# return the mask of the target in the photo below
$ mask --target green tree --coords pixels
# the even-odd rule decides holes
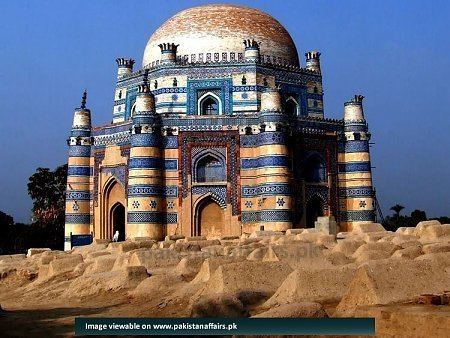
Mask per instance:
[[[65,198],[65,194],[67,178],[67,165],[57,167],[53,172],[48,168],[38,168],[34,174],[29,178],[28,189],[28,193],[33,201],[33,221],[32,228],[36,236],[44,237],[37,244],[35,238],[32,239],[35,246],[46,246],[55,249],[62,249],[64,241]]]
[[[416,209],[417,210],[412,211],[410,216],[413,223],[415,225],[418,223],[422,221],[426,221],[427,220],[427,216],[425,211],[420,210]]]
[[[395,212],[395,216],[398,218],[400,215],[400,213],[405,207],[401,205],[397,204],[393,206],[389,209]]]

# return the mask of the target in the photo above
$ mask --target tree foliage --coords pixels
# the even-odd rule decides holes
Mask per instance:
[[[65,197],[65,192],[67,172],[67,165],[57,167],[53,172],[47,168],[38,168],[34,174],[29,178],[28,187],[28,193],[33,201],[33,218],[31,224],[14,223],[12,217],[0,211],[0,254],[24,253],[29,247],[47,247],[53,249],[63,249],[64,241]]]

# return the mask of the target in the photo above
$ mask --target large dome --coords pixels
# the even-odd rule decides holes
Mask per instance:
[[[208,5],[190,8],[182,11],[172,17],[156,30],[149,40],[145,49],[143,59],[143,68],[161,59],[160,43],[172,43],[179,44],[177,55],[182,57],[186,55],[192,61],[191,55],[195,55],[196,61],[207,60],[207,53],[211,53],[211,60],[214,61],[214,54],[218,53],[221,61],[225,52],[228,59],[233,57],[238,58],[238,53],[243,53],[244,49],[243,39],[253,39],[260,43],[260,53],[267,58],[292,65],[299,66],[298,54],[294,43],[291,37],[284,27],[273,17],[256,9],[240,6],[222,5]]]

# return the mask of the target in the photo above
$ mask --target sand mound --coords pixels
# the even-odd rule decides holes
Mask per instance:
[[[252,293],[264,296],[268,296],[272,295],[285,279],[292,271],[286,264],[278,262],[260,262],[244,261],[220,266],[214,273],[206,285],[203,294],[222,293],[227,292],[233,294],[248,293]]]
[[[72,281],[68,288],[64,293],[64,297],[74,297],[78,298],[95,295],[104,292],[133,289],[145,279],[149,277],[145,267],[141,266],[130,266],[123,269],[85,276],[84,275]]]
[[[384,227],[381,224],[377,223],[361,223],[353,225],[353,227],[352,232],[357,233],[367,233],[376,232],[385,231]]]
[[[192,304],[191,305],[191,317],[241,317],[246,316],[246,312],[244,308],[243,303],[234,295],[227,293],[221,293],[219,294],[209,295]]]
[[[441,224],[439,221],[435,220],[431,220],[429,221],[425,221],[419,222],[415,228],[413,228],[413,234],[420,237],[426,233],[426,229],[431,226],[440,226]]]
[[[151,250],[145,249],[141,249],[131,253],[129,261],[129,266],[144,266],[149,271],[155,268],[159,268],[175,266],[179,263],[181,258],[178,253],[172,250],[166,249]]]
[[[134,297],[154,297],[155,294],[158,294],[159,296],[171,293],[182,281],[181,277],[177,275],[170,273],[165,274],[152,276],[148,278],[143,279],[137,286],[134,290],[129,292],[130,295]]]
[[[423,252],[426,254],[433,253],[446,252],[450,252],[450,243],[434,243],[432,244],[424,245],[423,248]]]
[[[302,267],[316,266],[323,267],[332,266],[332,263],[326,259],[321,250],[318,246],[312,243],[302,243],[298,242],[297,244],[275,245],[270,245],[266,254],[263,259],[263,261],[272,262],[282,262],[288,264],[292,269],[296,269]]]
[[[262,261],[265,255],[267,254],[268,248],[264,247],[260,247],[262,248],[257,248],[252,251],[247,257],[246,259],[252,261]]]
[[[99,273],[111,271],[113,269],[117,256],[118,255],[114,255],[108,254],[110,255],[103,255],[99,256],[93,260],[93,264],[90,265],[86,267],[84,274],[88,275],[89,274]]]
[[[288,276],[275,293],[263,306],[272,306],[280,304],[309,301],[323,303],[335,302],[339,301],[347,290],[347,288],[351,281],[356,270],[356,266],[352,264],[340,267],[301,269],[295,270]]]
[[[183,257],[178,264],[175,269],[176,274],[180,276],[185,280],[190,280],[196,276],[200,270],[203,263],[210,255],[192,255],[194,256]]]
[[[423,254],[422,247],[421,245],[412,245],[402,249],[400,249],[396,251],[392,254],[392,258],[400,258],[413,259]]]
[[[441,292],[450,288],[450,276],[443,265],[426,260],[421,261],[398,259],[387,259],[367,263],[358,268],[358,270],[345,295],[337,307],[336,314],[340,316],[352,316],[357,306],[366,305],[387,304],[391,303],[409,301],[421,294]]]
[[[69,255],[58,257],[50,262],[49,264],[48,271],[48,277],[53,276],[64,273],[69,272],[75,269],[75,268],[78,264],[83,262],[83,258],[81,254],[73,254]]]
[[[192,281],[192,283],[203,283],[208,281],[214,273],[220,266],[237,262],[241,261],[245,258],[239,257],[212,257],[206,259],[203,263],[197,275]]]
[[[258,318],[320,318],[327,317],[327,315],[321,304],[313,302],[301,302],[297,303],[285,304],[272,308],[267,311],[258,314],[251,317]]]
[[[72,254],[80,254],[84,257],[83,258],[87,257],[87,255],[95,252],[104,250],[108,247],[107,246],[106,244],[97,244],[93,243],[93,244],[82,246],[77,246],[72,249]]]
[[[365,242],[359,239],[347,238],[342,240],[341,240],[333,247],[332,251],[335,252],[340,252],[344,254],[344,255],[348,257],[352,256],[355,251],[361,246],[366,243]]]

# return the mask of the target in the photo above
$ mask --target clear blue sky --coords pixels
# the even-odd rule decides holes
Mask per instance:
[[[282,23],[292,35],[303,64],[305,51],[315,49],[321,51],[325,96],[325,112],[327,117],[342,118],[343,102],[357,92],[365,95],[365,112],[373,137],[372,159],[378,196],[384,211],[397,202],[405,206],[408,213],[415,208],[426,210],[429,216],[450,215],[450,30],[449,26],[450,8],[448,1],[285,1],[233,1],[268,12]],[[169,17],[182,9],[207,2],[195,1],[37,1],[2,1],[0,28],[0,154],[2,159],[0,167],[0,210],[12,215],[18,221],[29,221],[31,202],[26,191],[27,178],[40,166],[53,168],[66,162],[67,148],[65,141],[70,130],[73,108],[79,106],[82,91],[87,88],[89,92],[88,103],[95,124],[105,124],[111,120],[116,71],[115,57],[133,57],[140,64],[145,45],[152,32]]]

